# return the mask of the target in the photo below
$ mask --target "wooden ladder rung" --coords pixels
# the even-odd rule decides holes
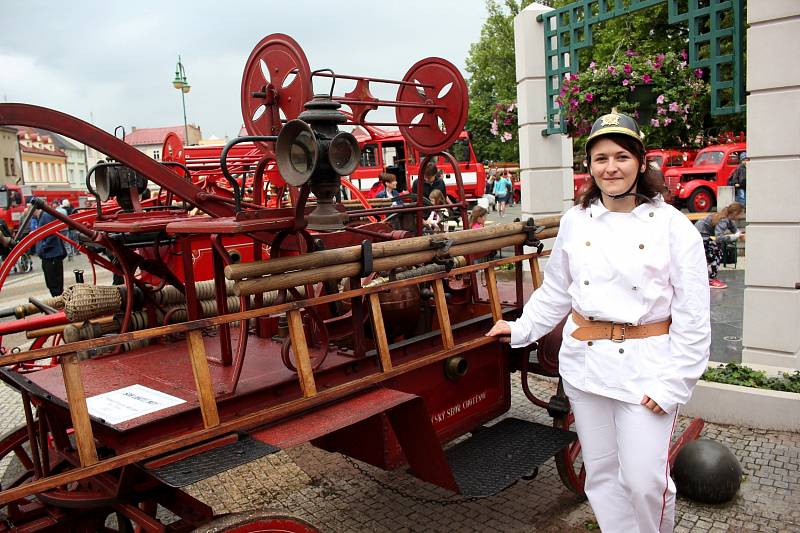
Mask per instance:
[[[369,299],[376,343],[382,371],[385,372],[392,369],[392,364],[388,342],[380,304],[379,293],[373,293],[369,295]]]
[[[493,319],[496,322],[502,319],[502,315],[501,304],[497,284],[496,272],[492,265],[484,270],[486,275],[488,296]]]
[[[190,359],[194,376],[203,421],[206,428],[217,426],[220,422],[216,402],[215,395],[201,330],[190,330],[187,335]]]
[[[83,385],[80,370],[79,361],[76,354],[69,354],[61,358],[61,365],[70,413],[81,466],[89,466],[98,462],[98,457],[96,449]]]
[[[530,265],[532,281],[534,289],[535,290],[541,287],[543,279],[538,260],[538,256],[529,259],[529,265]]]
[[[447,349],[453,348],[454,342],[444,288],[442,279],[439,278],[434,281],[434,293],[437,316],[444,348]]]
[[[287,314],[290,338],[293,352],[296,360],[296,367],[301,389],[304,397],[311,397],[316,395],[317,393],[309,352],[300,310],[289,310]]]

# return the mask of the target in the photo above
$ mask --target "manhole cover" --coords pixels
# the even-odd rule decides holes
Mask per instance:
[[[724,336],[723,339],[727,341],[741,341],[741,337],[735,336]]]

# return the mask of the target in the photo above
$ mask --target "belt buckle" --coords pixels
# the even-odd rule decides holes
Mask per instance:
[[[626,337],[626,328],[629,324],[625,323],[611,322],[611,331],[609,339],[613,342],[617,343],[621,343],[625,341]],[[620,338],[615,338],[614,330],[616,326],[619,326],[621,330]]]

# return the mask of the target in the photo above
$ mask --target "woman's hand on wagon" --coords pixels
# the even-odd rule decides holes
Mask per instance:
[[[503,320],[501,320],[496,322],[493,327],[484,335],[490,337],[500,337],[500,342],[510,342],[511,329],[509,323]]]

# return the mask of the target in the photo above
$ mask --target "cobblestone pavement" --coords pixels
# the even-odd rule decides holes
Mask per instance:
[[[260,459],[190,486],[187,491],[213,507],[216,513],[272,508],[291,512],[308,520],[326,532],[382,532],[523,531],[551,533],[585,531],[596,527],[590,506],[571,494],[561,483],[552,460],[542,466],[537,477],[531,480],[521,480],[496,496],[465,502],[444,490],[420,481],[403,471],[387,472],[359,463],[357,468],[342,455],[325,452],[308,445],[302,445]],[[696,504],[679,497],[676,532],[787,532],[800,530],[800,434],[707,424],[702,436],[725,443],[742,463],[745,475],[741,490],[733,502],[719,506]],[[0,423],[4,432],[15,427],[24,420],[18,395],[3,384],[0,388]],[[514,374],[512,408],[507,415],[549,424],[547,413],[527,402]],[[531,378],[532,388],[539,397],[547,398],[554,393],[554,383]],[[690,419],[681,418],[676,434],[682,431]]]

